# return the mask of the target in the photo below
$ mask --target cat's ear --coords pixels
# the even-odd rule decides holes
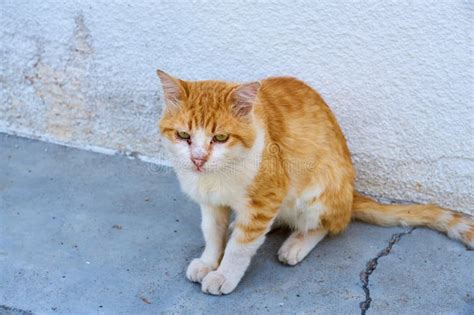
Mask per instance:
[[[175,109],[179,106],[179,102],[184,96],[184,89],[182,85],[183,83],[182,81],[175,78],[163,71],[159,69],[156,72],[161,82],[163,90],[167,109]]]
[[[233,100],[233,106],[232,110],[236,116],[241,117],[247,116],[252,110],[257,98],[258,92],[262,84],[258,81],[254,82],[243,84],[239,86],[232,92]]]

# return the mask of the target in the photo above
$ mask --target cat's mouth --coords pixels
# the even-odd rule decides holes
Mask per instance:
[[[197,158],[195,157],[191,157],[191,160],[195,167],[194,169],[198,172],[203,172],[204,170],[204,165],[205,165],[207,161],[207,157],[201,157]]]
[[[193,168],[196,172],[200,173],[204,172],[205,168],[204,170],[204,166],[196,166]]]

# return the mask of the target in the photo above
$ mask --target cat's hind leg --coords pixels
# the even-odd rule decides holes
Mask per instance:
[[[280,213],[282,220],[288,224],[294,230],[288,238],[282,245],[278,252],[278,257],[281,262],[290,265],[295,265],[305,258],[309,253],[328,233],[322,224],[321,217],[326,210],[326,208],[319,198],[321,193],[321,188],[318,187],[309,189],[297,198],[292,206],[285,209]]]
[[[278,252],[278,257],[281,262],[290,265],[295,265],[306,257],[309,253],[327,234],[327,230],[321,227],[320,227],[304,232],[298,231],[294,231],[282,245]]]

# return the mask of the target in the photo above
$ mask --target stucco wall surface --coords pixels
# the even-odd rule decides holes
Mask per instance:
[[[0,131],[106,152],[121,152],[151,160],[162,160],[158,133],[155,126],[163,101],[154,69],[159,68],[184,79],[214,79],[249,81],[275,75],[292,75],[304,80],[317,89],[333,109],[347,137],[358,173],[358,188],[363,192],[390,199],[437,203],[474,214],[474,125],[473,94],[474,72],[473,37],[474,3],[470,1],[138,1],[34,1],[0,0]]]

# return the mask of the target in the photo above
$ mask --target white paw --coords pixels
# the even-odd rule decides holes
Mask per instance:
[[[234,280],[217,271],[212,271],[203,279],[202,284],[202,291],[214,295],[219,295],[231,293],[236,287],[239,281],[238,280]]]
[[[192,260],[187,269],[186,274],[187,278],[191,281],[194,282],[198,282],[200,283],[208,273],[214,270],[211,265],[208,264],[204,262],[199,258],[197,258]]]
[[[306,246],[304,241],[296,238],[291,238],[284,242],[284,243],[281,247],[278,252],[278,257],[281,262],[290,265],[295,265],[299,262],[304,259],[311,249],[307,250]]]

